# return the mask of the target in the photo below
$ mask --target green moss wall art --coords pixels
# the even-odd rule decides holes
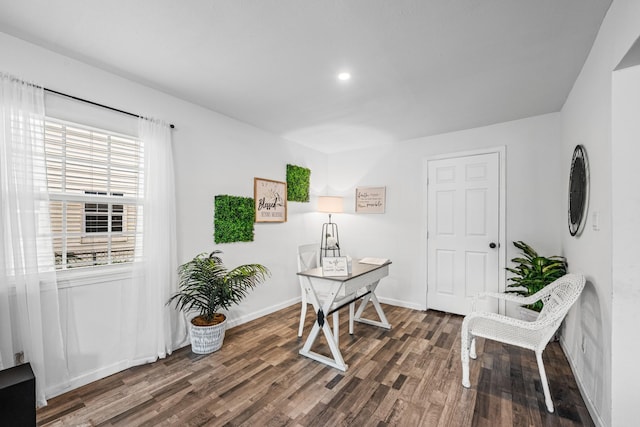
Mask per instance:
[[[286,166],[287,196],[288,201],[305,202],[309,202],[310,173],[311,174],[310,169],[294,165],[288,164]]]
[[[214,239],[215,243],[247,242],[254,240],[254,199],[249,197],[244,197],[225,195],[216,195],[214,203]]]

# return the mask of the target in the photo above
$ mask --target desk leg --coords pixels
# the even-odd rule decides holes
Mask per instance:
[[[354,316],[355,306],[355,302],[354,302],[349,305],[349,334],[353,336],[354,330]]]
[[[346,371],[348,366],[345,363],[338,346],[338,338],[339,328],[338,313],[334,311],[334,319],[333,317],[334,328],[333,333],[325,316],[322,326],[316,320],[308,337],[303,347],[299,352],[299,354],[328,365],[342,371]],[[316,313],[322,309],[323,313],[327,313],[332,305],[340,288],[341,283],[337,283],[330,293],[330,297],[324,302],[324,307],[321,306],[310,279],[307,277],[307,295],[310,299]],[[312,346],[318,337],[321,329],[330,348],[333,359],[310,350]]]
[[[327,322],[321,328],[316,321],[309,336],[303,347],[298,353],[302,355],[338,369],[342,371],[346,371],[348,366],[345,363],[337,344],[333,338],[333,334]],[[333,359],[315,352],[311,351],[311,347],[317,338],[321,330],[323,332],[331,351]]]
[[[375,290],[379,282],[379,280],[367,286],[367,290],[371,292],[364,296],[355,315],[354,320],[358,322],[380,327],[387,329],[391,329],[391,326],[386,317],[383,311],[375,294]],[[361,317],[369,301],[371,301],[381,321],[375,321],[370,319],[366,319]]]

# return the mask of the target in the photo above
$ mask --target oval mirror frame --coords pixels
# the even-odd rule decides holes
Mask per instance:
[[[571,162],[570,177],[569,176],[568,225],[571,236],[578,236],[582,231],[586,222],[586,218],[589,190],[589,174],[588,163],[585,148],[581,145],[577,145],[574,150]]]

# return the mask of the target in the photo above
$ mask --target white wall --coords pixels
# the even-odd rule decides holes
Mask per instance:
[[[447,134],[405,141],[389,147],[329,155],[329,187],[332,193],[345,195],[345,214],[334,215],[334,220],[339,224],[341,245],[351,255],[389,258],[393,261],[390,277],[381,282],[378,293],[384,301],[417,309],[426,309],[426,200],[425,159],[434,155],[502,146],[506,147],[506,181],[507,185],[506,204],[506,240],[509,244],[507,259],[513,258],[516,253],[510,242],[523,239],[544,254],[560,254],[560,234],[563,226],[557,220],[562,211],[561,195],[564,195],[564,185],[560,190],[560,114],[550,114],[542,116]],[[356,186],[386,186],[386,214],[354,214],[354,195]]]
[[[612,270],[617,264],[612,261],[616,253],[612,248],[613,222],[612,206],[613,174],[622,165],[612,164],[611,120],[612,112],[612,72],[640,34],[640,3],[636,0],[614,0],[602,24],[589,56],[562,110],[563,123],[562,152],[563,170],[562,187],[568,188],[568,170],[572,152],[576,144],[584,144],[589,159],[591,187],[587,225],[582,235],[577,238],[570,237],[566,232],[562,232],[562,243],[572,271],[582,271],[587,277],[587,286],[575,309],[567,317],[562,343],[596,423],[600,425],[632,425],[638,423],[631,416],[634,408],[628,407],[620,395],[632,392],[632,388],[640,380],[637,369],[623,372],[612,369],[620,356],[618,346],[612,346],[612,336],[638,336],[634,325],[613,323],[613,310],[618,293],[617,287],[612,284]],[[625,304],[637,307],[640,300],[637,293],[630,293]],[[593,212],[599,213],[600,231],[593,230]],[[622,152],[612,156],[617,159],[626,154]],[[638,192],[634,187],[630,192]]]
[[[0,70],[49,88],[135,113],[163,119],[176,125],[173,135],[176,177],[179,261],[184,262],[198,253],[213,250],[213,199],[215,195],[224,194],[253,197],[253,176],[285,181],[286,177],[286,163],[311,168],[312,195],[323,193],[326,185],[327,156],[284,140],[253,127],[142,85],[7,35],[0,32]],[[122,356],[133,352],[122,347],[123,326],[121,322],[122,287],[130,286],[129,274],[118,269],[114,274],[81,278],[66,274],[60,286],[61,314],[72,385],[77,386],[112,373],[127,367]],[[298,244],[319,239],[316,233],[324,218],[315,212],[315,196],[310,203],[289,203],[288,222],[279,224],[255,224],[255,242],[216,245],[225,252],[223,258],[228,267],[250,262],[262,263],[271,269],[272,276],[266,283],[253,291],[241,305],[229,313],[231,327],[299,301],[300,290],[296,276],[295,252]],[[48,395],[63,391],[54,387]]]
[[[639,319],[638,306],[640,299],[640,262],[637,257],[640,252],[640,193],[638,189],[640,174],[637,164],[640,153],[640,65],[614,72],[613,91],[612,156],[612,240],[613,270],[612,322],[612,370],[612,425],[632,424],[637,417],[636,406],[636,396],[630,390],[630,386],[635,385],[640,378],[638,371],[637,358],[640,353],[637,325]],[[635,377],[628,376],[635,371]]]

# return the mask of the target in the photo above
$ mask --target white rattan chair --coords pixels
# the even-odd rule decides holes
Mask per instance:
[[[297,258],[298,268],[298,272],[307,270],[318,267],[319,265],[320,246],[317,244],[307,244],[298,246],[298,254]],[[299,276],[299,281],[301,289],[301,313],[298,333],[298,337],[302,336],[305,319],[307,311],[307,297],[304,285],[303,278]]]
[[[554,411],[542,357],[544,349],[559,327],[570,308],[580,296],[585,284],[585,278],[578,274],[567,274],[547,286],[535,294],[527,297],[511,293],[484,293],[475,298],[486,297],[492,297],[524,305],[531,304],[539,300],[544,301],[544,306],[536,321],[529,322],[512,318],[495,313],[473,312],[465,317],[462,324],[461,337],[462,385],[467,388],[471,387],[469,379],[469,358],[476,359],[475,342],[477,336],[529,349],[535,352],[548,412]]]

